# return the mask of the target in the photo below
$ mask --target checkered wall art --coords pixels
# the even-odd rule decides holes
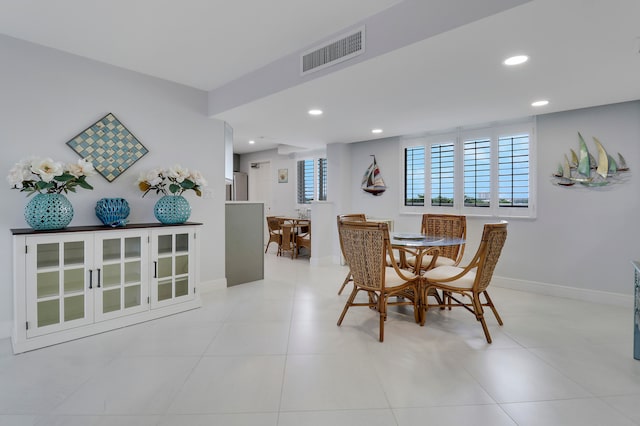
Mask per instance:
[[[93,163],[95,169],[110,182],[115,179],[138,160],[149,152],[138,140],[113,114],[109,113],[76,136],[66,144],[84,159]]]

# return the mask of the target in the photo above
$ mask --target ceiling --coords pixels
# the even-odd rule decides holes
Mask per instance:
[[[226,121],[234,128],[234,152],[244,153],[282,146],[319,150],[330,143],[347,143],[407,134],[418,134],[591,106],[640,99],[640,28],[636,22],[640,14],[640,0],[534,0],[360,61],[347,62],[301,84],[285,84],[273,93],[237,96],[246,99],[239,105],[215,112],[212,116]],[[305,0],[179,0],[102,0],[0,0],[0,33],[203,90],[214,96],[242,76],[258,75],[264,67],[326,39],[359,22],[382,18],[403,3],[428,0],[324,0],[320,2]],[[521,52],[531,57],[527,63],[510,69],[500,63],[508,56]],[[306,111],[313,106],[325,111],[321,117],[309,117]],[[535,109],[530,104],[537,99],[549,99],[549,105]],[[371,135],[372,128],[383,128],[383,134]]]

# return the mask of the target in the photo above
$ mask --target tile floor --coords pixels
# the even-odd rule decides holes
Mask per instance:
[[[410,310],[393,310],[387,322],[384,344],[377,341],[377,316],[366,308],[351,308],[341,328],[335,325],[347,294],[335,294],[347,270],[342,266],[310,267],[307,259],[278,258],[271,252],[266,255],[265,280],[203,295],[204,307],[194,311],[14,356],[8,339],[0,340],[0,425],[129,425],[348,426],[471,425],[640,425],[640,362],[632,358],[632,313],[628,309],[493,288],[492,295],[506,324],[500,328],[491,315],[488,320],[494,343],[486,344],[480,325],[465,310],[429,311],[425,328],[414,324]]]

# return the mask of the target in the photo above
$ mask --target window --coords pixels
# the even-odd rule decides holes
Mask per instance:
[[[308,159],[297,161],[297,183],[298,187],[297,196],[297,200],[298,204],[308,204],[314,200],[326,200],[327,194],[327,162],[326,158],[319,158],[316,163],[317,165],[317,175],[314,171],[314,159]]]
[[[528,207],[529,203],[529,135],[525,134],[499,138],[498,170],[499,172],[499,200],[500,206],[513,207]]]
[[[464,142],[464,205],[467,207],[489,207],[491,194],[491,139],[482,139],[480,140],[469,140]]]
[[[326,201],[327,197],[327,158],[320,158],[318,161],[318,200]]]
[[[438,143],[431,145],[431,206],[441,206],[454,207],[454,143]]]
[[[534,130],[534,122],[497,126],[476,130],[461,130],[454,133],[406,139],[403,145],[404,161],[404,188],[403,211],[420,213],[439,210],[444,213],[507,217],[535,217],[532,184],[535,180],[532,137]],[[430,204],[425,205],[425,198],[430,200]]]
[[[425,193],[424,189],[425,163],[425,147],[412,147],[405,149],[405,206],[423,206]]]

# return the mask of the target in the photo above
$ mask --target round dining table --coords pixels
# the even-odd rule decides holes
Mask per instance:
[[[418,233],[410,233],[392,232],[390,235],[390,241],[393,248],[400,248],[412,250],[415,250],[418,261],[415,269],[419,271],[421,259],[421,256],[425,250],[435,247],[440,247],[465,244],[465,239],[458,237],[446,237],[434,236]],[[398,260],[401,267],[406,267],[406,252],[400,249],[399,253],[400,255]]]

